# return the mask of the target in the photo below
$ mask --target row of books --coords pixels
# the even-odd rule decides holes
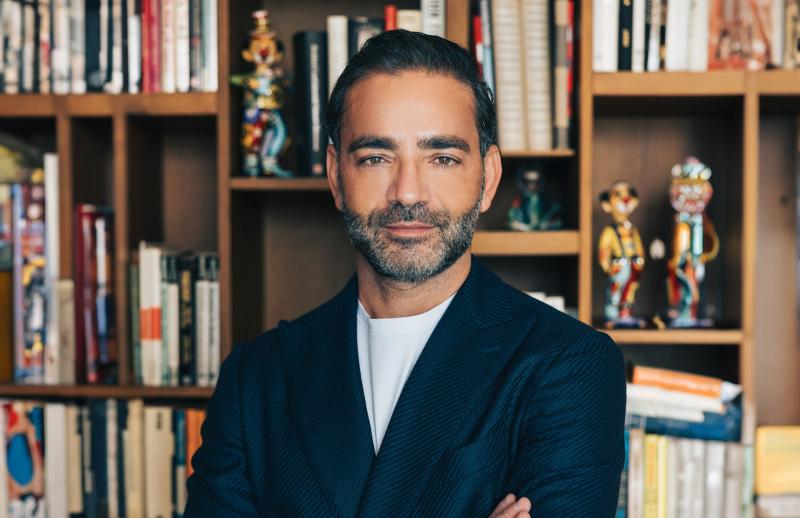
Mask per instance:
[[[594,0],[593,41],[593,68],[597,72],[631,71],[635,72],[674,71],[701,71],[723,69],[737,69],[794,68],[800,66],[800,0]]]
[[[695,517],[712,518],[746,517],[753,511],[754,459],[752,439],[742,436],[742,395],[741,386],[716,378],[665,369],[635,365],[627,388],[626,445],[626,463],[622,478],[616,517],[621,518]]]
[[[191,458],[201,444],[200,427],[205,418],[205,410],[144,405],[142,400],[96,399],[82,404],[21,401],[0,401],[0,516],[11,518],[66,518],[70,516],[99,517],[181,517],[186,504],[186,480],[192,473]]]
[[[54,93],[58,94],[96,92],[114,93],[216,91],[218,86],[217,0],[0,0],[0,93]]]
[[[219,258],[216,253],[208,252],[195,253],[189,252],[180,253],[142,241],[130,267],[129,297],[131,314],[131,339],[135,380],[137,384],[156,386],[215,386],[220,365],[220,325]]]
[[[445,37],[445,0],[421,0],[421,9],[399,9],[393,4],[385,5],[384,17],[329,15],[326,20],[326,31],[305,31],[296,33],[293,38],[296,94],[295,101],[298,123],[297,146],[298,174],[306,176],[321,176],[325,174],[326,149],[328,138],[324,125],[328,97],[349,60],[370,37],[383,31],[397,28]]]
[[[499,145],[506,153],[569,148],[570,125],[572,114],[574,0],[479,0],[479,12],[473,16],[472,31],[474,51],[485,81],[496,96]]]

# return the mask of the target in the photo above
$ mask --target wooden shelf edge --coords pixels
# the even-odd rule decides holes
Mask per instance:
[[[760,95],[769,96],[800,96],[800,70],[767,70],[752,72],[755,77],[755,88]]]
[[[579,250],[579,242],[578,231],[569,230],[561,231],[535,231],[531,232],[509,231],[477,231],[474,236],[472,246],[472,253],[476,255],[491,256],[528,256],[577,255]]]
[[[574,157],[576,153],[573,149],[551,149],[549,150],[514,151],[501,151],[501,158],[508,159],[515,159],[558,158],[567,158]]]
[[[214,391],[213,387],[153,387],[106,385],[26,385],[0,384],[0,398],[12,398],[16,397],[33,398],[96,398],[129,399],[139,398],[146,399],[208,399]]]
[[[312,178],[308,177],[290,178],[272,178],[262,177],[256,178],[239,177],[231,179],[229,184],[232,191],[329,191],[329,185],[326,178]]]
[[[592,73],[592,80],[594,97],[684,97],[733,96],[744,95],[746,88],[746,71],[740,70],[721,70],[706,72],[636,72]]]
[[[55,117],[59,115],[95,117],[110,117],[116,112],[135,115],[212,116],[217,114],[218,105],[216,93],[196,92],[189,93],[119,94],[110,94],[96,93],[59,95],[53,94],[0,94],[0,118],[43,117]]]
[[[608,334],[617,344],[639,344],[646,345],[651,344],[674,345],[740,345],[743,340],[743,331],[736,329],[668,329],[662,330],[654,329],[632,330],[615,330],[597,329]]]

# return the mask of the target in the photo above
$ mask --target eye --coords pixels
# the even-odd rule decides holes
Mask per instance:
[[[368,166],[373,167],[383,165],[386,161],[384,157],[378,156],[369,156],[359,160],[359,164]]]
[[[443,167],[453,167],[459,163],[460,163],[456,158],[449,156],[443,155],[445,156],[438,156],[434,157],[434,161],[435,165]]]

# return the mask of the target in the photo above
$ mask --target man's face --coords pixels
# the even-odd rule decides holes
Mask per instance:
[[[337,156],[331,145],[328,150],[328,172],[337,207],[341,211],[353,244],[378,274],[401,282],[418,283],[443,272],[468,250],[479,214],[488,210],[500,177],[499,155],[494,145],[484,162],[480,155],[479,139],[474,117],[474,100],[470,89],[455,79],[437,74],[409,71],[395,75],[376,74],[361,80],[347,94],[340,138],[340,152]]]

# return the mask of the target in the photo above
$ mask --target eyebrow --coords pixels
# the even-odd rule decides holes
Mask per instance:
[[[470,153],[470,147],[467,141],[459,137],[448,135],[442,136],[431,136],[418,140],[417,145],[418,149],[428,150],[432,149],[437,150],[450,149],[452,148],[460,150],[466,153]],[[399,150],[399,145],[397,141],[390,137],[384,137],[372,135],[364,135],[353,140],[347,149],[350,154],[360,149],[380,149],[394,151]]]

